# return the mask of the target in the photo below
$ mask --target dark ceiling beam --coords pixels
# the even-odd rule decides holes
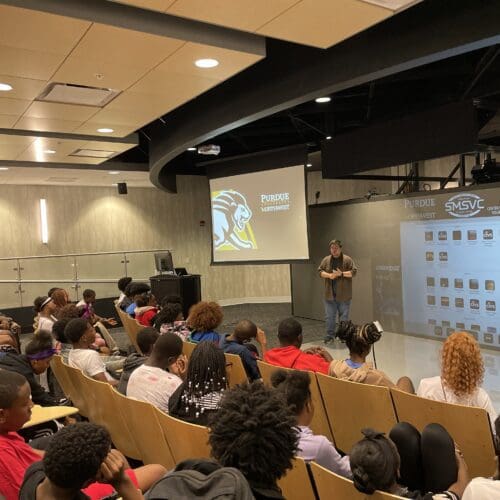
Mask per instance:
[[[287,56],[273,58],[271,53],[268,58],[168,115],[169,130],[153,128],[150,156],[151,180],[157,187],[175,192],[175,178],[165,182],[168,177],[169,163],[190,145],[199,143],[238,127],[313,99],[376,80],[389,75],[500,43],[498,24],[500,17],[500,2],[496,0],[454,0],[452,12],[448,2],[433,1],[423,2],[327,50],[316,50],[291,46]]]
[[[349,176],[344,176],[338,179],[346,180],[344,179],[355,180],[362,180],[385,181],[414,181],[414,180],[426,182],[438,182],[446,180],[451,181],[457,181],[458,179],[451,177],[451,178],[435,176],[416,176],[394,175],[362,174],[358,175],[354,174]]]
[[[482,76],[491,65],[494,61],[500,52],[500,46],[493,46],[488,49],[479,62],[475,73],[472,79],[461,96],[459,100],[463,100],[467,98],[470,92],[474,87]]]
[[[149,170],[149,166],[147,163],[113,162],[105,162],[97,165],[93,164],[49,162],[23,161],[0,160],[0,166],[28,168],[44,168],[67,169],[90,170],[100,170],[102,171],[117,170],[121,172],[143,172]]]
[[[248,52],[260,55],[265,55],[265,39],[261,36],[188,19],[112,1],[94,0],[0,0],[0,4],[8,5],[89,21],[160,36],[168,37],[240,51]]]

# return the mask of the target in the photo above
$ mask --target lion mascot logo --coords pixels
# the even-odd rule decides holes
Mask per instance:
[[[250,249],[254,248],[254,244],[248,240],[243,240],[236,232],[243,231],[250,220],[252,216],[252,212],[248,205],[244,196],[239,192],[232,190],[223,190],[216,195],[212,201],[213,234],[215,250],[219,250],[223,245],[229,245],[235,249]]]

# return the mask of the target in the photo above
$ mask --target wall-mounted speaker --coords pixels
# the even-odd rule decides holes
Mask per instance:
[[[121,182],[117,184],[117,186],[118,194],[123,195],[124,195],[128,194],[127,184],[125,182]]]

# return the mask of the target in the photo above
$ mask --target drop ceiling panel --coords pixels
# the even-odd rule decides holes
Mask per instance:
[[[113,132],[104,134],[97,132],[97,129],[102,128],[103,124],[90,121],[80,125],[75,131],[75,133],[93,135],[103,137],[124,137],[135,131],[135,130],[140,127],[134,126],[121,125],[112,123],[106,124],[106,127],[113,129]]]
[[[184,41],[115,27],[98,24],[94,24],[87,32],[71,55],[70,59],[93,61],[97,63],[109,63],[142,69],[144,71],[157,65],[185,43]]]
[[[120,3],[127,4],[146,9],[159,11],[164,12],[168,9],[169,6],[173,4],[176,0],[117,0],[116,3]]]
[[[7,75],[0,75],[0,82],[11,85],[14,88],[8,92],[0,92],[0,99],[9,98],[31,100],[35,99],[39,95],[46,85],[46,81],[15,77]]]
[[[18,118],[18,117],[11,115],[0,115],[0,128],[11,128],[16,122]]]
[[[18,135],[4,134],[0,134],[0,145],[23,145],[25,149],[29,144],[31,144],[37,137]]]
[[[120,65],[89,60],[82,60],[74,58],[68,58],[60,67],[53,77],[53,81],[104,88],[108,88],[116,90],[124,90],[141,78],[144,74],[144,70],[125,65]]]
[[[198,20],[209,23],[233,28],[238,30],[249,31],[254,31],[277,16],[298,2],[300,0],[248,0],[244,1],[226,0],[178,0],[168,8],[167,13],[174,15]]]
[[[27,108],[30,104],[30,101],[26,100],[6,98],[2,98],[0,101],[0,115],[13,115],[18,116],[22,115]]]
[[[70,121],[85,121],[98,112],[100,108],[89,106],[75,105],[46,102],[33,102],[24,114],[25,117],[45,118],[50,119]]]
[[[57,69],[63,61],[66,56],[59,54],[53,54],[40,51],[28,50],[0,45],[0,66],[2,73],[8,73],[13,76],[47,81]]]
[[[77,140],[62,140],[56,139],[38,138],[15,158],[18,161],[28,161],[51,162],[65,162],[67,154],[68,155],[77,149],[82,147],[85,141]],[[46,153],[46,151],[55,151],[55,154]]]
[[[128,90],[124,92],[112,101],[106,106],[106,110],[122,110],[132,112],[135,110],[140,110],[148,113],[152,115],[157,114],[162,110],[158,108],[158,102],[153,95],[146,93],[139,93]]]
[[[156,67],[157,71],[166,73],[183,74],[221,80],[228,78],[265,57],[259,55],[234,51],[227,49],[189,42]],[[194,65],[195,61],[203,58],[211,58],[219,61],[219,65],[213,68],[199,68]]]
[[[27,147],[24,145],[16,144],[18,145],[10,144],[0,144],[0,160],[10,160],[17,157]]]
[[[15,126],[14,129],[39,131],[68,133],[73,132],[77,127],[81,125],[81,121],[71,121],[52,119],[29,117],[21,117]]]
[[[0,45],[4,45],[17,48],[65,55],[67,55],[92,23],[75,19],[41,12],[4,5],[0,5]]]
[[[151,116],[151,112],[145,112],[141,110],[135,111],[127,111],[112,109],[103,109],[93,116],[91,121],[94,123],[100,123],[102,126],[106,126],[110,123],[127,126],[136,126],[140,122],[145,120],[148,121]]]
[[[94,141],[88,141],[83,144],[82,149],[105,150],[110,151],[114,151],[120,153],[126,151],[132,147],[133,147],[137,144],[129,143],[108,142]]]
[[[282,14],[258,29],[257,33],[276,38],[292,41],[323,48],[329,47],[389,17],[393,14],[392,10],[356,0],[302,0]]]

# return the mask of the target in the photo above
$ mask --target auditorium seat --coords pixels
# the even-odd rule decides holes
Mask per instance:
[[[72,383],[63,363],[61,355],[55,355],[52,359],[50,365],[53,372],[65,396],[74,401],[76,390]]]
[[[227,353],[225,353],[226,363],[226,370],[229,386],[230,388],[234,387],[239,384],[248,383],[248,378],[241,359],[239,355]]]
[[[482,476],[489,477],[495,473],[495,453],[492,433],[488,413],[484,409],[459,405],[422,398],[391,388],[391,393],[398,420],[402,422],[407,422],[413,425],[420,431],[429,423],[439,423],[448,431],[463,454],[469,470],[470,477]]]
[[[208,442],[208,428],[179,420],[164,413],[160,410],[154,407],[155,412],[173,455],[175,463],[191,458],[210,458],[210,448]]]
[[[325,408],[319,388],[316,376],[314,372],[308,371],[311,382],[310,387],[313,405],[314,405],[314,415],[310,427],[315,434],[323,435],[333,442],[334,437],[331,430],[326,413]],[[264,362],[259,360],[257,363],[264,383],[270,385],[271,375],[274,371],[281,368]],[[294,371],[287,368],[282,368],[283,369],[289,371]]]
[[[314,490],[307,464],[302,458],[296,457],[293,462],[293,468],[287,472],[287,474],[278,481],[278,486],[281,488],[283,496],[287,499],[292,500],[316,500],[317,497]]]
[[[164,435],[154,408],[150,403],[129,398],[121,394],[115,390],[111,391],[120,412],[126,421],[128,427],[133,432],[135,441],[141,456],[141,460],[146,464],[162,464],[168,471],[176,466],[172,453]]]
[[[348,454],[354,444],[362,438],[361,429],[370,427],[386,433],[397,423],[396,415],[392,402],[390,390],[386,387],[364,384],[341,380],[330,376],[318,373],[316,374],[324,404],[335,442],[337,448]]]
[[[321,466],[314,462],[310,462],[310,466],[313,478],[319,498],[331,500],[380,500],[401,499],[402,497],[383,492],[377,491],[371,495],[364,494],[358,491],[354,486],[352,481],[336,474]]]
[[[138,332],[144,328],[144,326],[140,324],[133,318],[126,314],[123,314],[122,319],[123,325],[131,344],[135,347],[138,354],[143,354],[139,347],[137,343],[137,336]]]
[[[71,398],[74,405],[79,408],[79,413],[85,417],[90,419],[90,409],[88,403],[89,398],[85,393],[85,388],[83,384],[83,374],[80,369],[72,367],[62,362],[62,363],[70,381],[72,386],[74,387],[74,391]]]

